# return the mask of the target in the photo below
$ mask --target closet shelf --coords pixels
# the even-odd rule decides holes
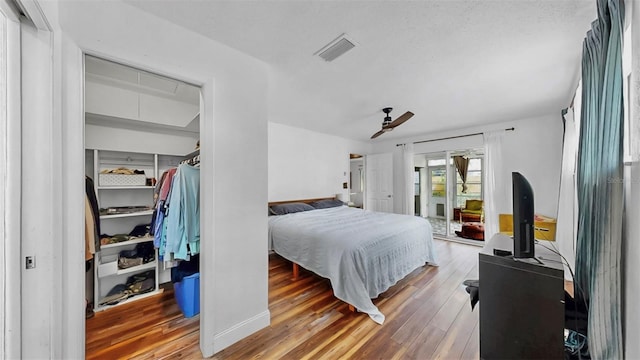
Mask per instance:
[[[153,215],[153,210],[146,210],[144,211],[129,213],[120,214],[106,215],[101,215],[100,218],[101,220],[106,219],[121,218],[139,216]]]
[[[156,290],[142,294],[140,294],[130,297],[127,299],[112,305],[96,305],[94,309],[97,312],[106,310],[110,308],[131,302],[158,294],[160,294],[164,292],[164,288],[158,288]]]
[[[123,269],[119,269],[118,266],[117,255],[115,261],[110,261],[103,263],[99,263],[98,266],[97,277],[100,279],[121,275],[138,272],[151,269],[155,269],[157,265],[157,259],[154,259],[153,261],[139,265]],[[106,260],[106,256],[102,259],[102,260]]]
[[[151,236],[145,236],[147,237],[134,238],[127,241],[124,241],[120,242],[101,245],[100,248],[103,249],[119,247],[129,245],[146,242],[152,241],[155,239]]]
[[[165,170],[171,167],[176,167],[182,159],[182,155],[91,149],[87,149],[86,156],[86,164],[93,163],[92,170],[98,203],[102,205],[103,211],[99,217],[101,221],[101,232],[105,234],[128,234],[134,226],[149,224],[154,210],[149,206],[153,203],[153,198],[155,186],[147,186],[149,179],[159,179]],[[120,242],[101,245],[100,250],[96,255],[94,276],[94,288],[95,310],[100,311],[131,302],[162,292],[158,284],[170,281],[170,272],[160,270],[157,249],[154,261],[125,269],[118,269],[118,256],[122,250],[136,248],[139,244],[148,245],[153,244],[153,237],[149,236],[139,238],[133,238]],[[154,270],[155,291],[134,296],[113,305],[99,305],[98,299],[103,299],[114,287],[129,277],[149,270]],[[124,179],[121,181],[106,181],[100,182],[100,170],[118,167],[137,168],[145,171],[144,182],[138,177]],[[161,274],[165,279],[161,279]]]
[[[116,273],[113,275],[120,275],[127,274],[135,272],[138,272],[142,270],[155,269],[156,267],[157,260],[154,260],[154,261],[140,265],[124,269],[118,269]]]
[[[137,189],[152,189],[156,188],[154,186],[134,185],[130,185],[128,186],[97,186],[98,191],[99,190],[132,190]]]

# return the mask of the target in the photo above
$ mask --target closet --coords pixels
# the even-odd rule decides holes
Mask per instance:
[[[199,88],[181,81],[87,55],[85,59],[85,172],[87,180],[87,198],[95,197],[94,204],[89,200],[85,216],[87,244],[85,257],[87,261],[86,283],[87,317],[91,317],[94,312],[107,311],[115,307],[157,294],[164,288],[160,285],[174,282],[176,269],[185,268],[183,264],[198,258],[195,236],[199,237],[199,215],[198,211],[199,191]],[[158,201],[162,189],[180,196],[180,189],[166,187],[169,170],[181,168],[190,176],[182,182],[190,182],[186,209],[183,202],[175,201],[176,206],[182,204],[184,208],[170,207],[177,214],[181,211],[187,211],[180,220],[186,219],[190,226],[188,234],[180,233],[177,237],[186,239],[188,246],[180,248],[179,256],[174,257],[173,247],[165,249],[160,246],[160,237],[155,236],[154,225],[158,224],[158,217],[169,213],[169,207]],[[196,273],[199,266],[193,261],[187,268]],[[180,293],[188,300],[192,300],[195,290],[190,294]],[[197,312],[191,307],[186,315],[191,317]],[[175,227],[169,226],[169,232],[176,234]]]

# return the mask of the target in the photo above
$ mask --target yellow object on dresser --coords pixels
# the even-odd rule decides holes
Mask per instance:
[[[535,239],[542,240],[555,241],[556,227],[556,219],[542,215],[536,214],[534,217],[534,233]],[[513,235],[513,218],[512,214],[499,214],[499,232],[511,236]]]

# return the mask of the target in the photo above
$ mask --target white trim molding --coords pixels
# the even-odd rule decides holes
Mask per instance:
[[[224,349],[238,341],[270,325],[270,314],[269,309],[250,318],[227,329],[220,333],[215,335],[213,344],[207,344],[201,343],[201,350],[204,356],[211,356],[209,354],[214,354]]]

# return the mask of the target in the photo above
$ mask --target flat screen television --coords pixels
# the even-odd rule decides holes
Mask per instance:
[[[514,249],[513,254],[514,258],[535,258],[534,243],[534,195],[531,185],[523,175],[517,172],[512,172],[513,202],[513,233]]]

